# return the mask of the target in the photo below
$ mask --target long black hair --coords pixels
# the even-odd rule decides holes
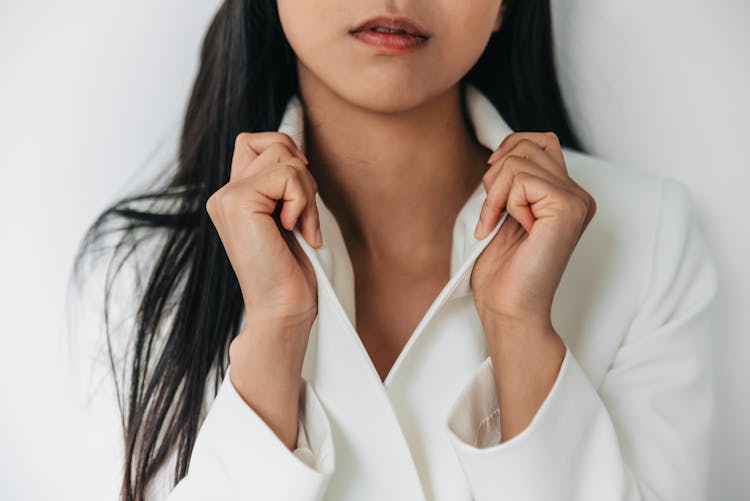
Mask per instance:
[[[175,483],[185,476],[196,437],[206,390],[218,390],[230,341],[239,333],[243,304],[240,287],[221,242],[204,207],[209,196],[228,182],[235,137],[241,132],[277,131],[288,99],[298,91],[295,56],[282,31],[275,0],[226,0],[218,9],[206,33],[200,55],[200,65],[185,112],[177,157],[147,189],[120,199],[99,214],[84,235],[73,265],[73,278],[80,279],[82,260],[93,244],[115,235],[114,253],[109,254],[110,271],[105,286],[104,319],[109,318],[109,291],[120,268],[151,235],[158,235],[158,245],[149,251],[151,262],[147,276],[140,278],[134,325],[126,340],[130,355],[124,372],[116,370],[115,358],[124,359],[113,347],[124,340],[113,340],[106,320],[104,338],[109,354],[122,419],[125,451],[121,496],[125,500],[144,499],[149,483],[176,447]],[[489,98],[514,131],[555,131],[564,147],[581,150],[570,124],[558,84],[554,61],[549,0],[504,0],[503,26],[490,39],[484,53],[461,81],[473,84]]]

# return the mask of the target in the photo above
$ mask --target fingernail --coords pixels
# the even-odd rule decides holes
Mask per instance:
[[[477,225],[474,232],[474,235],[476,239],[481,239],[481,235],[484,229],[483,226],[484,226],[482,221],[481,218]]]
[[[490,164],[496,160],[496,158],[498,158],[500,150],[497,150],[493,152],[488,159],[487,163]]]

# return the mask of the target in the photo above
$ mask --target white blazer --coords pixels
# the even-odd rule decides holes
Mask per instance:
[[[312,327],[303,367],[297,448],[291,452],[233,388],[227,372],[215,397],[207,391],[206,412],[194,447],[187,476],[171,489],[174,455],[152,487],[152,498],[174,501],[202,500],[469,501],[546,501],[707,500],[708,455],[713,413],[713,388],[711,367],[712,301],[717,291],[717,271],[694,215],[688,190],[681,182],[622,167],[564,148],[569,175],[597,200],[597,212],[572,255],[555,296],[552,311],[553,325],[568,347],[555,384],[527,429],[500,445],[499,409],[484,334],[473,300],[469,277],[475,261],[506,220],[506,212],[489,236],[478,242],[472,234],[486,193],[481,183],[461,210],[454,225],[450,280],[432,303],[382,383],[356,331],[353,269],[339,226],[320,196],[316,194],[324,245],[317,250],[308,245],[296,228],[294,234],[314,267],[318,285],[318,315]],[[492,151],[512,131],[484,94],[469,84],[466,95],[467,110],[478,140]],[[304,151],[303,109],[296,95],[288,103],[279,131],[289,134]],[[97,444],[116,443],[96,437]],[[116,493],[118,485],[108,485],[109,492]]]

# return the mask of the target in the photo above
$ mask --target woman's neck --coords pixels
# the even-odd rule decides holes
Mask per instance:
[[[389,260],[440,244],[450,239],[455,216],[479,183],[487,167],[486,160],[492,152],[478,142],[467,126],[463,112],[462,96],[458,84],[447,92],[415,107],[401,112],[383,113],[356,106],[329,91],[322,85],[303,87],[302,95],[305,108],[305,132],[306,154],[310,161],[309,168],[317,181],[320,195],[336,218],[349,245],[375,258]]]

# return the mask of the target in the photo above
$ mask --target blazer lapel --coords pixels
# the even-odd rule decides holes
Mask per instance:
[[[401,389],[395,387],[396,378],[432,319],[447,301],[471,295],[470,277],[474,262],[500,228],[507,216],[505,212],[491,233],[479,242],[472,236],[486,193],[481,183],[460,211],[454,225],[451,259],[451,277],[411,335],[383,383],[357,333],[353,267],[340,229],[333,215],[320,196],[316,194],[324,245],[317,250],[309,246],[295,226],[293,233],[313,266],[318,284],[318,315],[311,331],[303,369],[303,377],[312,384],[330,419],[338,458],[335,478],[346,480],[330,482],[330,495],[335,499],[362,498],[362,493],[368,493],[368,499],[424,499],[423,482],[414,460],[410,443],[402,428],[403,421],[393,397]],[[511,130],[486,97],[469,84],[466,89],[466,105],[477,139],[488,148],[494,150]],[[305,150],[303,108],[298,97],[294,95],[288,104],[278,130],[289,135],[301,149]],[[460,367],[476,367],[477,360],[468,361]]]

